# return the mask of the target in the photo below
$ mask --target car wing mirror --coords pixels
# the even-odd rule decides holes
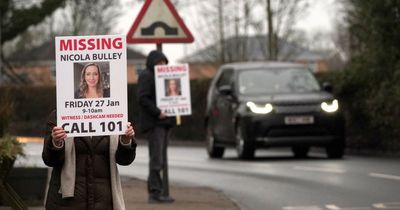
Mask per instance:
[[[224,86],[220,86],[218,89],[218,90],[221,95],[230,96],[228,95],[232,96],[233,95],[233,91],[231,86],[229,85],[222,85]]]
[[[323,82],[322,86],[323,90],[327,91],[325,92],[333,93],[333,85],[329,82]]]

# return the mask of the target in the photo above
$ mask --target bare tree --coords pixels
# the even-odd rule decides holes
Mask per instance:
[[[337,23],[335,26],[336,30],[335,31],[332,35],[333,45],[334,43],[335,48],[339,50],[344,60],[347,61],[350,59],[351,49],[350,45],[351,37],[350,33],[349,32],[348,26],[343,23]]]
[[[200,2],[197,8],[194,8],[199,15],[196,19],[194,27],[195,29],[200,35],[196,37],[196,41],[195,44],[197,49],[204,49],[200,54],[201,59],[208,60],[212,60],[218,63],[222,63],[226,62],[227,57],[225,51],[225,45],[227,28],[226,25],[227,20],[226,9],[227,5],[230,4],[228,0],[220,0],[216,1],[204,1]]]
[[[197,9],[200,15],[195,19],[197,19],[195,27],[201,35],[196,38],[196,48],[201,48],[205,49],[200,56],[207,60],[214,61],[218,64],[221,63],[247,60],[247,38],[251,29],[251,25],[254,23],[253,18],[253,10],[259,0],[219,0],[217,1],[202,1]]]
[[[1,62],[0,69],[0,80],[9,81],[16,83],[25,83],[24,79],[18,75],[5,57],[3,50],[7,49],[7,53],[12,50],[3,46],[17,39],[21,39],[22,34],[25,34],[28,29],[35,26],[43,21],[48,16],[64,4],[64,0],[54,0],[32,1],[22,0],[18,1],[8,0],[2,0],[0,4],[1,30],[0,55]]]
[[[284,59],[288,56],[282,55],[281,48],[279,39],[286,41],[291,39],[291,37],[294,33],[294,26],[299,18],[306,13],[309,6],[308,0],[260,0],[262,1],[266,1],[266,12],[268,28],[268,34],[267,36],[269,53],[264,55],[267,59],[272,60]]]
[[[230,10],[228,14],[234,14],[235,33],[234,35],[235,39],[230,39],[231,45],[234,45],[234,50],[229,50],[235,54],[232,61],[247,61],[249,57],[248,56],[248,41],[249,39],[251,26],[253,26],[257,21],[253,18],[256,14],[254,11],[257,5],[257,1],[247,0],[236,0],[236,2],[234,10]]]
[[[271,7],[271,0],[266,0],[267,8],[266,6],[266,10],[268,29],[268,56],[270,60],[276,60],[277,58],[277,45],[276,41],[274,37],[275,34],[273,28],[273,15],[274,17],[273,11]]]
[[[340,0],[338,4],[337,3],[339,13],[340,14],[336,16],[333,34],[331,36],[333,43],[334,47],[339,50],[342,56],[342,57],[345,61],[346,62],[350,60],[351,52],[351,44],[352,36],[350,32],[350,28],[348,20],[346,18],[346,14],[349,14],[353,8],[349,1],[344,0]]]
[[[63,13],[63,18],[61,18],[65,21],[61,24],[65,26],[62,33],[74,35],[79,35],[106,34],[110,32],[115,24],[117,20],[120,15],[120,1],[96,0],[88,0],[84,1],[78,0],[67,0],[67,4],[66,8]]]
[[[199,20],[196,28],[200,28],[200,35],[197,40],[198,43],[199,37],[203,40],[198,48],[204,48],[208,45],[207,51],[215,57],[215,61],[221,62],[246,61],[250,59],[254,59],[250,55],[254,41],[261,42],[257,44],[262,48],[262,53],[266,59],[274,60],[281,59],[285,59],[289,56],[287,50],[282,50],[281,42],[289,40],[293,41],[299,35],[294,31],[294,26],[300,17],[307,12],[308,4],[308,0],[230,0],[220,0],[216,1],[203,1],[198,8],[200,12]],[[270,34],[269,38],[262,40],[257,37],[269,36],[265,34]],[[210,57],[203,52],[203,56]],[[248,43],[253,43],[251,47]]]
[[[196,36],[195,49],[204,49],[198,56],[210,61],[211,60],[217,63],[222,63],[236,61],[246,61],[250,59],[249,55],[251,48],[248,42],[260,41],[259,46],[262,46],[262,53],[266,59],[275,60],[279,59],[284,60],[290,57],[291,53],[283,49],[282,42],[289,41],[295,42],[299,35],[294,29],[295,24],[307,11],[309,0],[220,0],[216,1],[212,0],[176,0],[172,2],[178,9],[189,8],[195,3],[198,16],[191,18],[196,23],[194,27],[200,36]],[[269,35],[269,39],[262,40],[254,37],[260,37]],[[135,0],[135,2],[140,2],[143,0]]]
[[[225,44],[224,27],[224,18],[223,9],[224,5],[222,0],[218,0],[218,21],[219,33],[220,51],[220,59],[223,64],[225,61]]]

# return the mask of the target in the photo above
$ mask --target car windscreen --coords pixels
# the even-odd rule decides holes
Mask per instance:
[[[279,68],[275,69],[264,69],[244,70],[239,72],[238,79],[238,85],[240,94],[249,95],[258,94],[281,93],[289,93],[310,92],[319,91],[320,87],[318,83],[312,73],[306,69],[296,68]]]

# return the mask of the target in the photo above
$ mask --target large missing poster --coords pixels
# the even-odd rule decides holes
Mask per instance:
[[[181,64],[179,65],[161,65],[155,66],[155,76],[156,86],[157,106],[168,116],[173,116],[190,115],[192,110],[191,109],[190,83],[189,80],[189,68],[187,64]]]
[[[126,43],[125,36],[119,35],[108,35],[106,36],[70,36],[56,37],[55,41],[56,51],[56,71],[57,93],[57,126],[63,127],[66,132],[68,137],[83,136],[115,135],[124,133],[127,125],[127,75]]]

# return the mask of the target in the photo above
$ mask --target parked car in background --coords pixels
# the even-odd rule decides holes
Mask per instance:
[[[245,159],[250,159],[254,157],[255,150],[259,148],[278,147],[290,147],[296,157],[306,157],[311,146],[325,147],[328,158],[340,158],[344,155],[345,144],[344,117],[339,106],[339,101],[331,94],[332,86],[328,84],[321,86],[309,69],[300,64],[277,62],[258,62],[256,63],[234,63],[221,66],[211,84],[208,92],[205,124],[207,128],[207,148],[210,158],[221,158],[226,147],[235,147],[240,158]]]

